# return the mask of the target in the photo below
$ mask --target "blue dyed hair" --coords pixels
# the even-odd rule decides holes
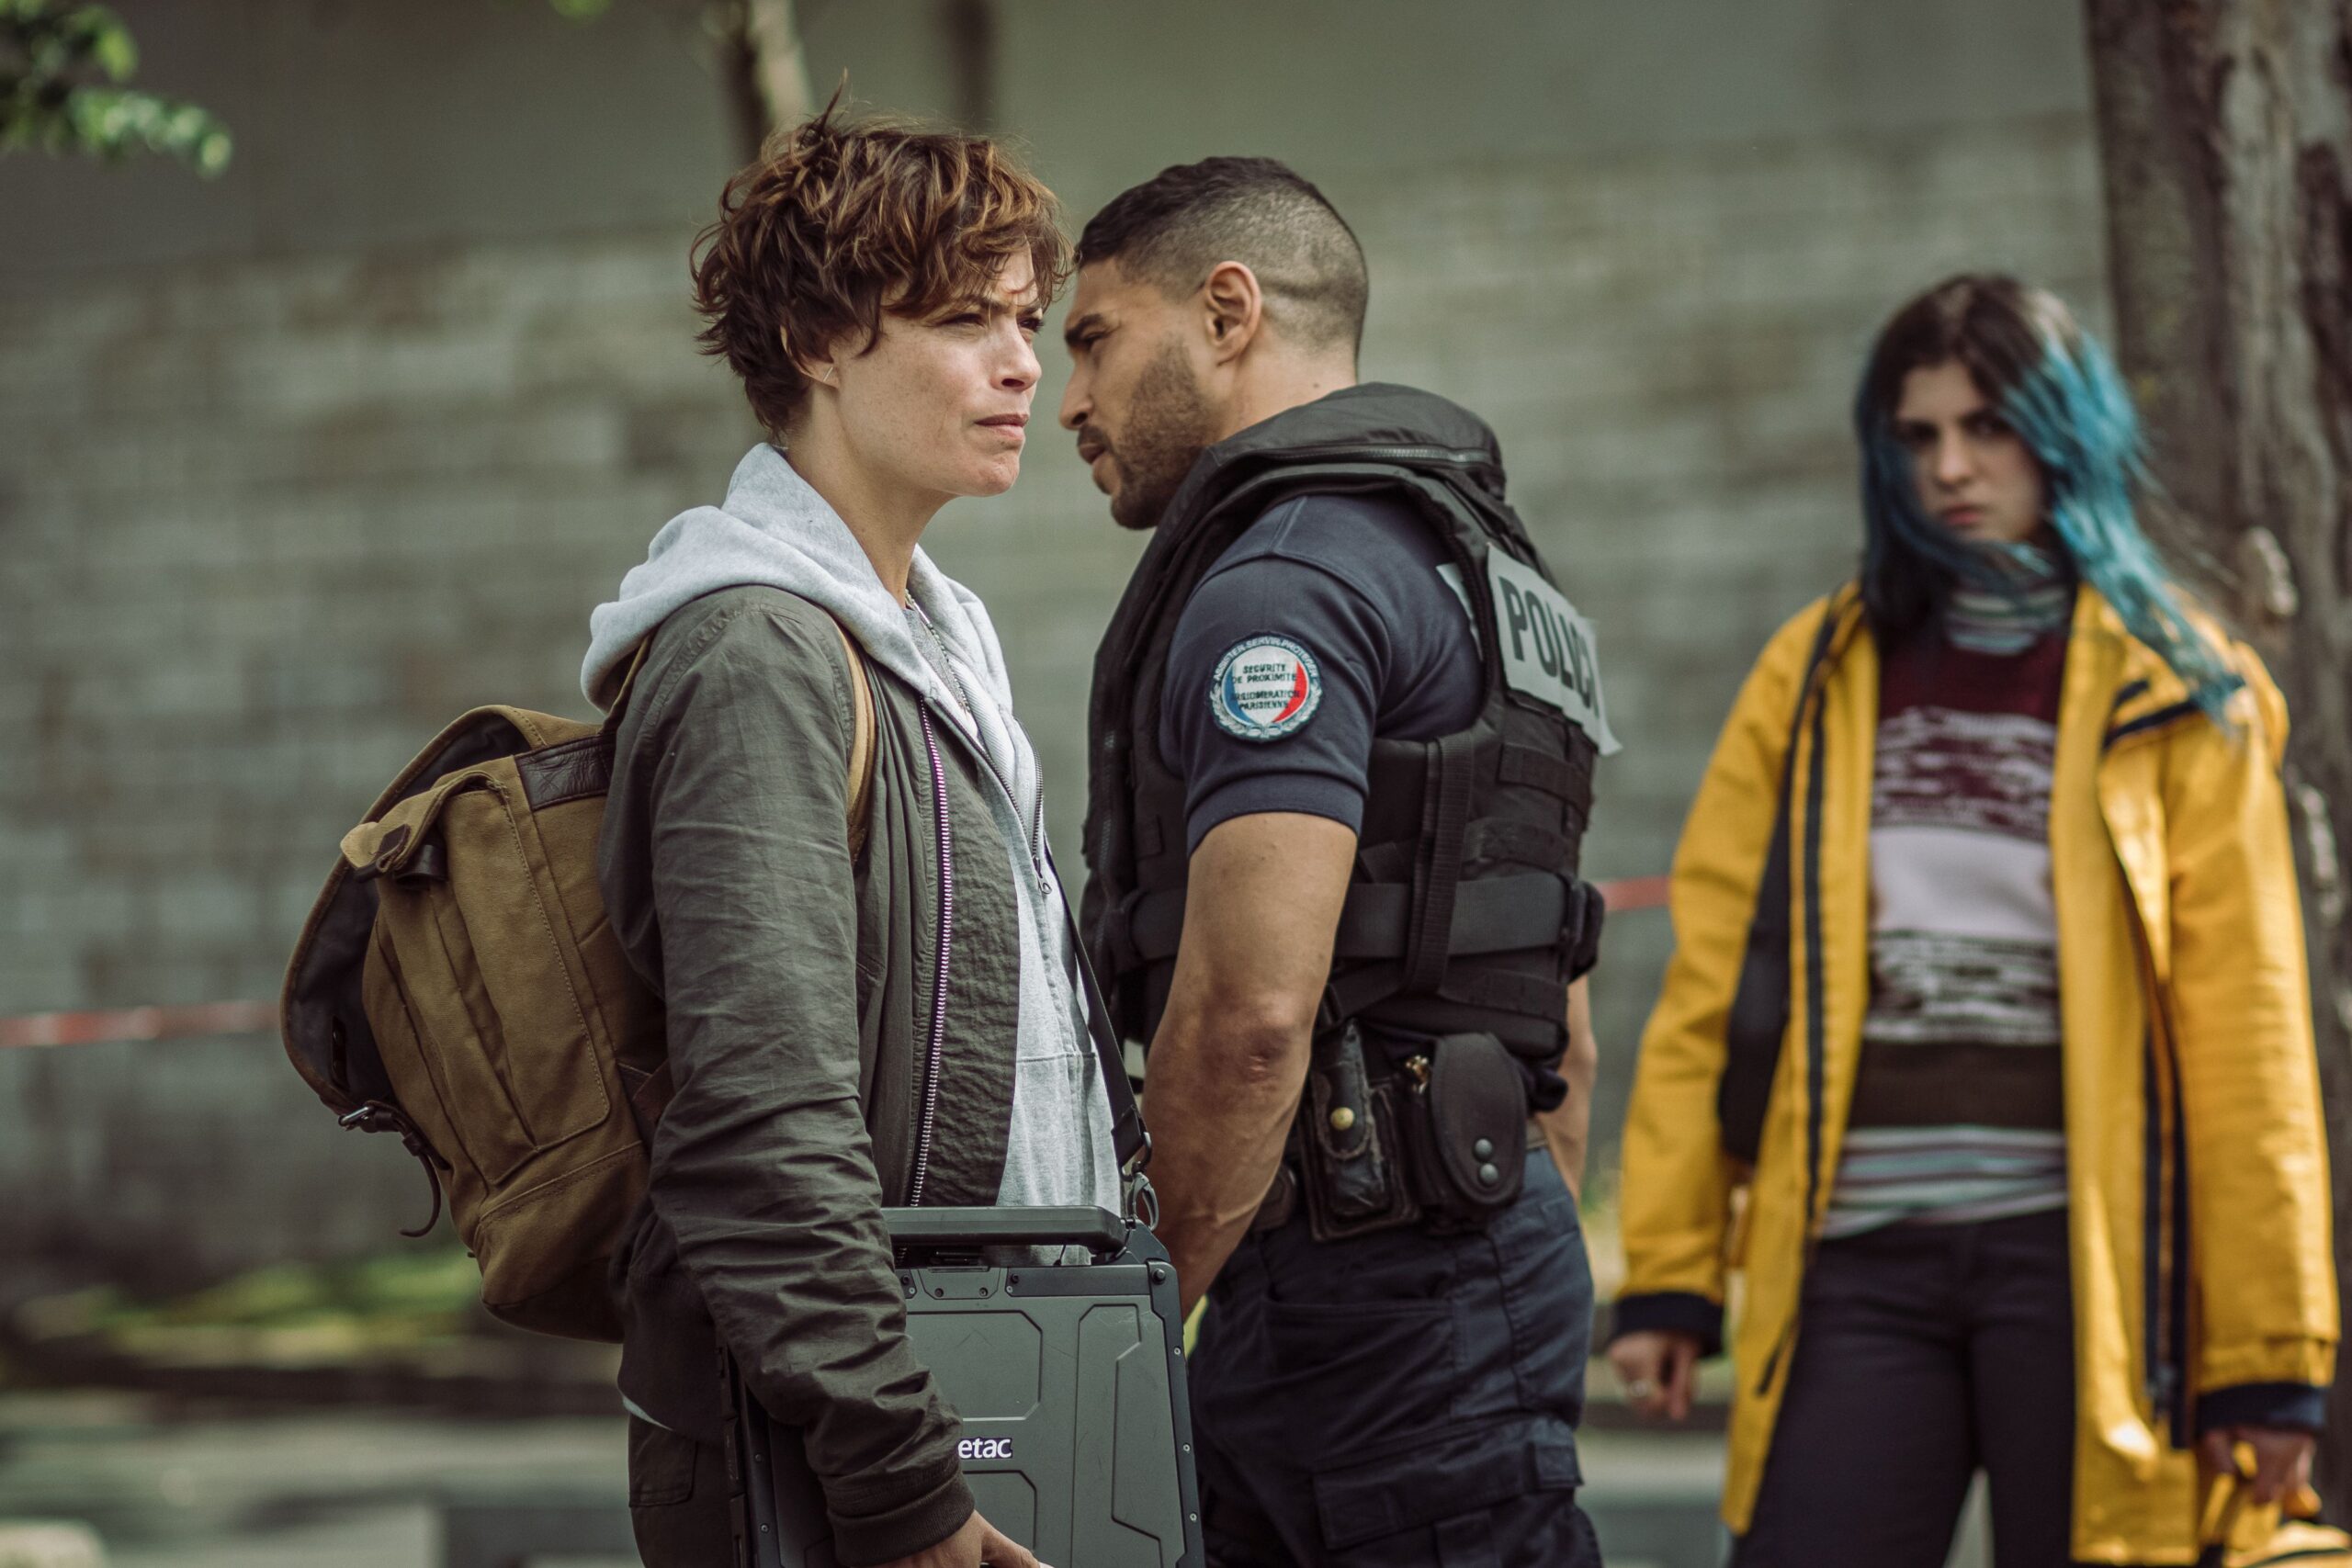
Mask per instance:
[[[2043,479],[2051,526],[2075,570],[2113,606],[2132,634],[2158,653],[2218,723],[2238,682],[2212,638],[2199,632],[2182,611],[2188,597],[2162,562],[2137,521],[2132,493],[2147,481],[2140,428],[2131,399],[2106,349],[2081,329],[2057,297],[2001,275],[1962,275],[1938,285],[1899,310],[1879,335],[1857,396],[1854,419],[1861,453],[1861,499],[1866,529],[1860,590],[1871,624],[1883,636],[1905,634],[1939,614],[1956,581],[2013,594],[2021,587],[2001,558],[2019,547],[1971,545],[1927,514],[1918,498],[1912,457],[1895,434],[1894,420],[1905,379],[1914,370],[1957,361],[2036,458]]]

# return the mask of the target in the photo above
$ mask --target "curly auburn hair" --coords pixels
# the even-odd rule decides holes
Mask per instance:
[[[861,355],[879,341],[885,314],[927,321],[993,295],[998,273],[1008,259],[1025,253],[1034,265],[1039,307],[1050,302],[1069,273],[1069,247],[1054,195],[1000,147],[986,139],[920,130],[892,121],[846,119],[831,104],[823,112],[773,137],[758,159],[729,180],[720,198],[719,217],[696,237],[690,258],[703,352],[725,359],[741,378],[754,415],[777,441],[806,401],[810,385],[795,355],[823,351],[862,333]]]

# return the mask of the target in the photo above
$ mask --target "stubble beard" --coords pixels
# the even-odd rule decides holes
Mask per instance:
[[[1180,346],[1170,343],[1140,372],[1125,428],[1109,452],[1121,478],[1111,505],[1114,520],[1122,527],[1141,532],[1155,528],[1199,457],[1214,441],[1213,415]]]

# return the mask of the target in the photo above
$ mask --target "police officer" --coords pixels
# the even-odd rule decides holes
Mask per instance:
[[[1476,416],[1430,393],[1355,381],[1368,279],[1356,237],[1315,186],[1270,159],[1218,158],[1170,170],[1117,197],[1086,227],[1065,335],[1075,367],[1060,415],[1123,525],[1156,530],[1098,654],[1091,716],[1088,926],[1124,1033],[1145,1044],[1162,1227],[1188,1301],[1211,1298],[1190,1376],[1211,1561],[1229,1568],[1351,1563],[1590,1564],[1599,1554],[1573,1496],[1592,1292],[1571,1186],[1581,1165],[1593,1062],[1577,978],[1593,961],[1600,902],[1576,874],[1595,756],[1610,743],[1589,627],[1556,590],[1505,497],[1495,437]]]

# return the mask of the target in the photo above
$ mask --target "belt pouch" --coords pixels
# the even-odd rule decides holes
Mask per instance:
[[[1410,1129],[1414,1171],[1423,1205],[1447,1220],[1479,1228],[1516,1201],[1524,1184],[1528,1109],[1523,1072],[1509,1049],[1492,1033],[1445,1035],[1430,1044],[1425,1074],[1419,1074],[1403,1119]]]
[[[1351,1020],[1319,1035],[1315,1043],[1300,1118],[1310,1232],[1320,1241],[1413,1222],[1419,1211],[1403,1179],[1396,1157],[1395,1133],[1371,1083],[1359,1027]]]

